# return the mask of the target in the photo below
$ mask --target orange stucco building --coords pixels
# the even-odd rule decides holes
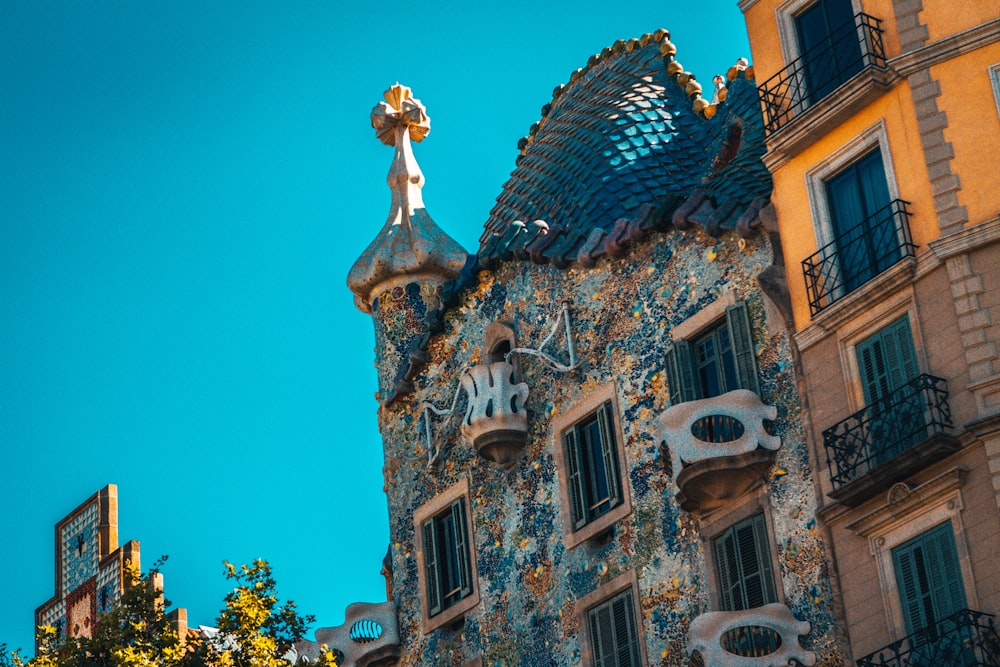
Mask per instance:
[[[991,617],[1000,611],[1000,511],[1000,195],[995,183],[1000,166],[1000,3],[996,0],[742,0],[766,127],[766,163],[774,177],[771,214],[780,230],[800,388],[828,553],[836,572],[835,602],[848,633],[852,657],[859,665],[992,665],[997,658]]]

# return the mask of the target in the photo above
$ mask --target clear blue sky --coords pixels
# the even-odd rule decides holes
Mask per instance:
[[[678,46],[678,59],[705,84],[750,51],[736,0],[639,3],[515,0],[504,3],[300,1],[296,2],[0,0],[0,508],[0,642],[31,649],[34,608],[53,596],[53,524],[106,483],[119,484],[121,541],[139,539],[145,567],[164,553],[167,597],[188,610],[192,624],[212,624],[227,588],[221,561],[271,560],[283,595],[318,617],[318,627],[340,624],[349,602],[385,600],[379,570],[388,540],[370,319],[356,310],[345,284],[346,271],[385,221],[390,200],[385,178],[392,155],[369,127],[369,113],[389,84],[403,82],[427,105],[433,132],[414,149],[427,181],[423,199],[436,222],[473,252],[482,226],[514,163],[517,144],[559,84],[603,46],[665,26]]]

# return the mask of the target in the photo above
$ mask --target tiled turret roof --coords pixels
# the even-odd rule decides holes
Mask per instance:
[[[736,229],[743,213],[749,222],[759,206],[752,203],[770,195],[772,179],[760,159],[765,151],[763,127],[751,71],[739,66],[730,69],[728,87],[721,103],[712,105],[700,97],[701,85],[675,60],[675,50],[665,29],[642,38],[616,44],[590,60],[587,67],[574,73],[569,83],[556,89],[553,101],[543,108],[543,117],[521,143],[521,155],[486,224],[478,255],[481,266],[513,257],[563,267],[575,261],[588,265],[604,254],[619,254],[620,246],[653,228],[698,223],[716,237],[726,228]]]

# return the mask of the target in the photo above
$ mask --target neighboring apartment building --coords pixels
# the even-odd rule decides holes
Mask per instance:
[[[839,582],[837,602],[857,665],[1000,665],[1000,641],[992,627],[1000,606],[1000,296],[1000,116],[1000,3],[995,0],[740,0],[748,28],[765,121],[767,154],[763,158],[774,176],[773,204],[785,259],[814,479],[820,484],[820,518]]]
[[[411,147],[430,131],[424,106],[397,83],[371,114],[379,139],[396,150],[388,178],[392,195],[389,219],[347,278],[359,308],[373,315],[391,541],[386,567],[390,602],[348,607],[345,625],[316,632],[317,643],[299,645],[307,655],[323,642],[341,652],[344,665],[682,665],[765,664],[842,665],[845,653],[826,556],[829,549],[816,518],[816,486],[801,419],[788,329],[792,315],[776,230],[761,223],[773,182],[763,162],[764,133],[755,86],[745,65],[733,67],[715,105],[700,97],[701,87],[679,62],[666,30],[605,48],[559,88],[521,145],[517,164],[487,222],[478,251],[470,255],[435,224],[421,200],[422,177]]]
[[[90,637],[99,616],[119,599],[125,587],[130,582],[127,567],[140,568],[140,545],[134,539],[119,547],[118,542],[118,493],[116,485],[109,484],[89,498],[55,525],[55,596],[35,610],[35,626],[54,626],[59,637]],[[171,617],[182,637],[186,635],[186,610],[179,608],[171,611]],[[162,579],[158,578],[157,582],[162,588]]]

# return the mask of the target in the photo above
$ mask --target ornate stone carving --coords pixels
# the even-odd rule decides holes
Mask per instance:
[[[713,667],[785,667],[795,660],[807,667],[811,667],[817,663],[815,653],[803,649],[799,642],[799,636],[810,633],[810,623],[803,621],[798,621],[784,605],[776,603],[748,610],[730,612],[722,611],[707,612],[694,619],[689,630],[689,652],[700,651],[704,664]],[[780,636],[780,641],[773,641],[771,632]]]
[[[371,667],[394,664],[401,654],[396,605],[392,602],[376,603],[353,603],[346,608],[344,625],[319,629],[315,633],[316,641],[303,640],[295,644],[295,649],[299,656],[312,661],[317,660],[322,644],[343,654],[343,659],[337,663],[345,667]]]
[[[468,397],[467,409],[461,427],[463,435],[476,449],[480,456],[490,461],[506,465],[512,461],[525,444],[527,436],[527,414],[524,406],[529,391],[526,382],[515,383],[515,367],[505,360],[492,363],[473,366],[466,371],[461,378],[462,385]]]
[[[736,390],[717,397],[680,403],[667,409],[659,419],[660,436],[670,450],[675,493],[682,509],[707,514],[730,500],[739,497],[757,485],[766,475],[774,460],[775,452],[781,445],[780,439],[767,433],[764,427],[764,420],[774,420],[777,415],[777,407],[764,405],[756,393],[746,390]],[[708,440],[696,436],[696,431],[712,438]]]

